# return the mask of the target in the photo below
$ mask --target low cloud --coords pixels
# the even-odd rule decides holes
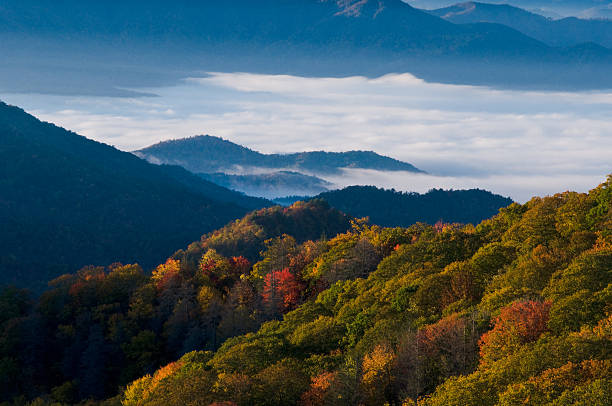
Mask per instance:
[[[337,187],[343,187],[351,185],[372,185],[385,188],[423,193],[435,188],[452,189],[469,189],[476,188],[488,190],[506,197],[510,197],[519,202],[524,202],[535,196],[542,196],[551,195],[569,190],[585,192],[605,180],[605,176],[595,175],[567,175],[558,177],[547,175],[531,175],[527,176],[507,174],[476,176],[441,176],[426,174],[418,174],[407,172],[387,172],[358,169],[347,169],[340,175],[325,178]]]
[[[612,92],[551,92],[507,91],[478,87],[435,84],[427,83],[409,74],[388,75],[373,79],[362,77],[334,78],[309,78],[280,75],[260,75],[244,73],[210,73],[206,77],[189,79],[179,86],[157,89],[137,89],[155,93],[160,97],[133,99],[23,95],[0,95],[5,101],[22,106],[39,117],[124,150],[134,150],[163,140],[201,134],[216,135],[263,152],[291,152],[307,150],[343,151],[356,149],[371,150],[409,162],[431,174],[427,177],[399,177],[389,174],[383,177],[362,171],[347,175],[338,184],[367,183],[419,191],[432,187],[478,187],[487,188],[522,201],[534,194],[545,194],[568,189],[587,190],[611,172],[612,140]]]

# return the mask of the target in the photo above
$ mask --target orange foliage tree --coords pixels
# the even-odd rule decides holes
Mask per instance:
[[[551,302],[530,301],[517,301],[503,308],[500,314],[494,321],[494,328],[482,336],[479,343],[480,349],[481,362],[485,363],[494,361],[502,358],[510,353],[520,345],[537,340],[541,334],[548,330],[547,324],[549,319],[549,314],[551,306]]]
[[[173,281],[177,281],[180,276],[180,261],[173,259],[168,259],[165,263],[160,265],[153,271],[152,278],[158,290],[162,290],[169,286]]]
[[[302,395],[300,403],[301,406],[316,406],[323,405],[327,403],[329,404],[332,388],[338,379],[338,371],[334,372],[323,372],[318,375],[311,378],[311,384],[309,390]]]

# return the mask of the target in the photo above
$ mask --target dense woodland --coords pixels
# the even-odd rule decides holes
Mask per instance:
[[[371,186],[351,186],[340,190],[336,190],[322,193],[316,197],[326,200],[334,207],[346,213],[356,217],[368,217],[373,224],[389,227],[401,226],[406,227],[418,222],[433,224],[440,222],[452,223],[456,222],[477,224],[497,213],[498,209],[512,204],[512,199],[479,189],[463,190],[451,190],[433,189],[424,194],[399,192],[394,190],[387,190]]]
[[[37,301],[16,288],[4,289],[0,296],[0,397],[9,404],[194,405],[412,405],[608,405],[612,397],[612,346],[612,177],[587,194],[568,192],[509,206],[476,226],[439,223],[433,226],[420,223],[406,228],[384,228],[348,218],[319,201],[257,211],[176,253],[147,276],[138,265],[115,264],[107,268],[87,268],[51,281],[48,289]]]

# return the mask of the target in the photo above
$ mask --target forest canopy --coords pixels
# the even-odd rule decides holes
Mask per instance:
[[[386,228],[343,216],[321,201],[260,210],[177,252],[148,276],[138,265],[115,264],[106,268],[89,267],[53,280],[38,301],[19,289],[7,288],[0,293],[0,395],[7,404],[206,405],[518,405],[610,405],[612,363],[612,177],[588,193],[567,192],[510,205],[478,225],[418,223],[406,228]]]

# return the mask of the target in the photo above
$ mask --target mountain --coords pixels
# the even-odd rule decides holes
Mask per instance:
[[[494,4],[505,4],[525,9],[534,12],[544,12],[558,17],[569,16],[579,16],[587,9],[596,7],[600,7],[604,4],[609,3],[609,0],[487,0],[487,3]],[[417,8],[426,9],[435,9],[449,6],[453,4],[453,0],[403,0],[407,3]]]
[[[88,404],[136,406],[231,405],[274,406],[297,405],[394,405],[419,403],[424,406],[567,405],[608,406],[610,397],[612,322],[610,311],[612,275],[612,177],[588,193],[565,192],[508,206],[478,225],[416,225],[406,228],[385,228],[352,221],[321,200],[262,209],[209,234],[169,258],[148,275],[137,264],[90,268],[55,279],[37,300],[17,288],[0,289],[0,401],[9,404]]]
[[[161,164],[179,165],[194,173],[210,173],[221,172],[226,173],[239,172],[244,175],[260,171],[281,170],[299,171],[316,174],[330,174],[339,173],[341,168],[357,168],[394,171],[423,172],[410,164],[369,151],[329,152],[320,151],[283,154],[263,154],[218,137],[205,135],[176,140],[165,141],[134,152],[134,154],[152,163]]]
[[[442,190],[434,189],[424,194],[399,192],[377,188],[373,186],[351,186],[344,189],[325,192],[316,197],[325,200],[332,206],[354,217],[368,217],[373,224],[388,227],[407,227],[418,222],[425,222],[433,225],[438,222],[449,223],[468,223],[477,224],[498,212],[500,208],[510,205],[513,200],[486,191],[477,189],[467,190]]]
[[[608,48],[612,48],[612,21],[583,19],[572,17],[554,20],[506,4],[500,5],[475,2],[468,2],[430,11],[430,13],[457,24],[488,23],[495,23],[505,25],[552,46],[573,46],[583,43],[592,42]]]
[[[244,175],[230,175],[223,173],[199,174],[202,178],[214,183],[230,189],[242,192],[248,195],[271,199],[293,195],[304,195],[313,196],[328,190],[332,184],[320,178],[295,172],[287,171],[280,171],[271,173]]]
[[[37,307],[46,316],[18,317],[18,313],[25,312],[33,302],[22,289],[0,287],[0,402],[11,401],[17,393],[30,399],[32,395],[43,394],[47,386],[53,387],[64,384],[65,373],[75,378],[75,382],[54,393],[53,398],[63,404],[78,404],[80,399],[98,399],[113,393],[146,370],[152,371],[165,362],[184,353],[186,347],[178,343],[176,335],[190,334],[194,340],[187,347],[201,345],[205,335],[212,345],[229,336],[252,329],[268,317],[262,313],[248,320],[242,319],[240,313],[219,308],[225,316],[213,315],[212,325],[236,320],[226,332],[210,335],[210,328],[200,324],[201,312],[208,312],[205,305],[199,310],[191,306],[211,300],[212,307],[225,305],[214,296],[228,294],[248,307],[250,283],[244,278],[252,263],[260,261],[280,244],[280,252],[295,253],[296,245],[346,232],[351,226],[349,217],[332,208],[325,201],[315,200],[283,208],[276,206],[253,211],[219,229],[207,234],[175,253],[151,273],[146,274],[138,264],[124,265],[115,263],[107,267],[89,267],[53,280],[37,301]],[[33,362],[25,361],[20,350],[14,347],[45,341],[44,355],[32,347]],[[107,317],[113,318],[117,340],[110,346],[104,337],[106,333],[97,329],[108,321]],[[53,333],[60,319],[71,332],[68,336]],[[242,293],[227,291],[236,283],[246,288]],[[167,344],[157,343],[157,333],[167,334]],[[124,318],[117,313],[120,308],[130,312],[130,317]],[[25,387],[24,382],[36,382],[35,386]],[[192,301],[196,287],[199,299]],[[148,355],[137,355],[147,347]],[[174,313],[182,320],[167,317]],[[140,359],[133,364],[132,355]],[[199,286],[205,280],[208,288]],[[73,306],[78,302],[85,307]]]
[[[134,156],[39,120],[20,109],[1,103],[0,108],[0,265],[0,284],[11,283],[39,288],[41,283],[62,273],[75,271],[86,264],[105,265],[116,262],[137,262],[146,268],[154,266],[180,247],[209,231],[215,229],[253,209],[272,204],[268,201],[248,197],[206,181],[178,167],[152,165]]]
[[[497,24],[454,24],[415,8],[399,0],[275,0],[192,1],[131,0],[101,4],[74,0],[47,2],[25,0],[5,3],[0,10],[0,51],[4,56],[0,69],[0,90],[7,92],[37,92],[126,96],[138,95],[138,87],[148,88],[176,83],[180,79],[212,71],[269,73],[314,76],[380,75],[397,72],[410,72],[428,81],[519,87],[603,88],[612,86],[609,70],[612,60],[611,52],[599,49],[586,50],[588,57],[577,60],[570,50],[552,47],[510,28]]]

